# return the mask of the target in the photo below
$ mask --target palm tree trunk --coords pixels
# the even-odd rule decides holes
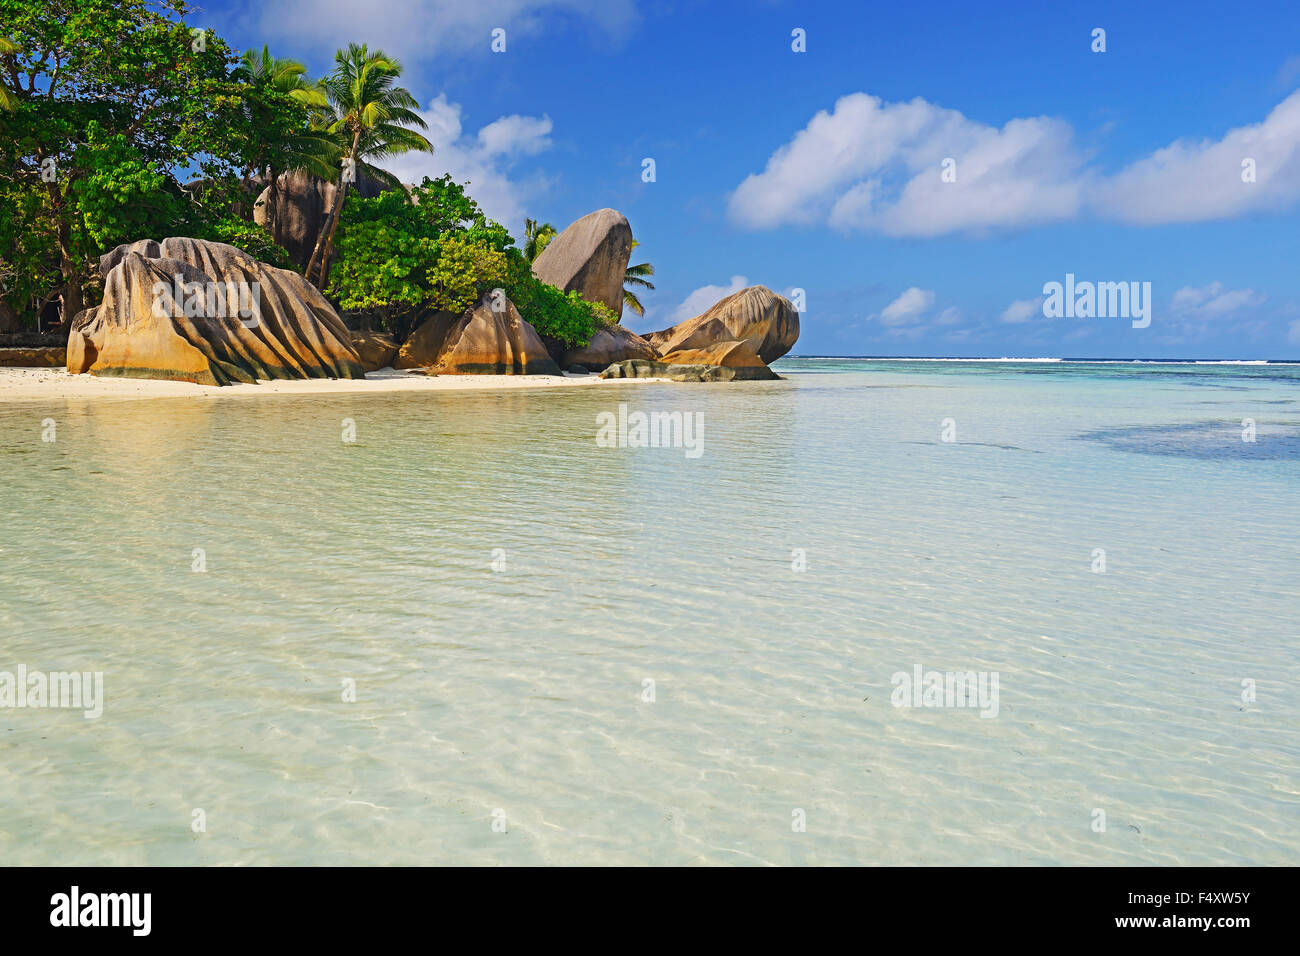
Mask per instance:
[[[267,226],[273,242],[280,244],[279,229],[279,221],[277,213],[278,203],[278,176],[274,167],[268,167],[268,173],[270,177],[267,211]]]
[[[62,312],[61,320],[68,325],[83,306],[80,271],[74,258],[72,232],[71,224],[67,221],[66,209],[62,194],[54,184],[46,184],[56,228],[56,234],[60,257],[60,270],[63,281]],[[40,317],[38,313],[37,326],[40,330]]]
[[[246,217],[245,210],[245,205],[248,200],[256,167],[251,165],[246,171],[241,181],[239,195],[234,211],[239,218],[249,221],[253,220],[252,208],[250,207]]]
[[[318,239],[305,273],[306,278],[314,283],[318,289],[323,289],[325,284],[324,277],[325,267],[333,237],[335,225],[346,193],[347,183],[341,180],[326,220],[322,225]],[[317,275],[319,279],[313,280],[312,275]]]
[[[315,284],[318,289],[324,290],[328,269],[327,265],[331,246],[336,226],[347,191],[348,181],[344,176],[340,175],[339,185],[328,217],[322,229],[305,274],[306,278],[311,282],[314,271],[319,277]],[[355,160],[361,134],[360,127],[355,131],[351,149],[347,158],[353,162],[348,164],[354,168]]]
[[[340,199],[339,208],[329,226],[325,254],[320,265],[320,283],[318,288],[323,292],[327,286],[332,265],[332,244],[336,229],[341,218],[342,199]],[[340,193],[344,190],[341,186]]]

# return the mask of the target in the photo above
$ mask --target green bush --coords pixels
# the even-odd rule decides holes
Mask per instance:
[[[474,305],[486,291],[502,287],[523,317],[542,334],[570,346],[586,344],[600,323],[614,321],[613,312],[574,293],[567,294],[536,279],[505,228],[486,217],[462,186],[447,176],[426,180],[409,195],[393,189],[368,200],[352,195],[345,206],[336,245],[340,257],[332,269],[328,293],[337,299],[342,310],[366,315],[403,340],[425,313],[437,310],[459,312]]]
[[[571,348],[586,345],[601,324],[614,324],[617,320],[613,312],[602,304],[590,302],[575,291],[566,293],[535,278],[520,254],[517,261],[512,263],[512,280],[506,287],[507,294],[521,314],[542,336],[556,339]]]
[[[206,224],[197,237],[225,243],[240,249],[260,261],[282,269],[297,270],[288,252],[281,246],[273,241],[268,231],[262,226],[230,216]]]

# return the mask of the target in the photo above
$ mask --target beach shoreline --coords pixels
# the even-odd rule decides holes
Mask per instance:
[[[10,400],[102,397],[109,398],[207,397],[279,395],[348,395],[454,391],[461,390],[586,387],[671,382],[665,378],[637,378],[603,379],[598,375],[453,375],[431,376],[419,373],[389,369],[368,373],[366,379],[308,379],[264,381],[254,385],[239,383],[221,387],[166,380],[71,375],[64,369],[48,368],[0,367],[0,402]]]

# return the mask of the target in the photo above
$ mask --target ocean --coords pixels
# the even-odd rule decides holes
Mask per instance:
[[[1023,361],[783,359],[785,381],[732,384],[609,383],[589,388],[322,396],[13,400],[0,404],[0,852],[7,864],[1295,864],[1300,838],[1300,365]],[[2,675],[102,674],[102,713],[6,701]],[[601,418],[621,425],[599,442]]]

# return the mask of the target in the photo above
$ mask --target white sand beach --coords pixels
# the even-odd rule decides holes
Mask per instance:
[[[0,400],[38,398],[83,397],[151,398],[173,396],[239,396],[376,393],[456,390],[575,387],[670,381],[657,378],[625,379],[601,379],[597,374],[579,375],[566,373],[563,377],[544,375],[456,375],[434,376],[390,369],[368,373],[364,380],[309,379],[267,381],[256,385],[240,384],[218,387],[173,381],[72,375],[62,368],[0,368]]]

